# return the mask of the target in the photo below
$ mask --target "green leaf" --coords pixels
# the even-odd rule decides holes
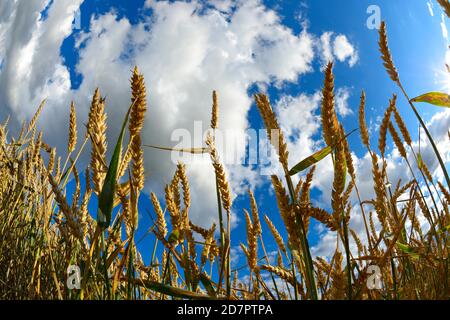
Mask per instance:
[[[336,145],[335,143],[333,146],[329,146],[317,152],[303,160],[296,165],[289,171],[289,176],[293,176],[303,171],[313,165],[317,163],[323,159],[332,152]],[[354,129],[338,142],[339,143],[344,139],[345,139],[355,132],[358,129]]]
[[[396,242],[397,247],[402,251],[407,254],[411,256],[412,258],[417,259],[419,258],[419,254],[411,247],[407,245],[403,244],[400,242]]]
[[[448,226],[442,228],[442,229],[438,231],[438,234],[442,234],[448,231],[450,231],[450,225],[446,225]]]
[[[167,242],[168,241],[171,244],[177,244],[181,241],[183,240],[183,236],[179,229],[175,229],[169,234]]]
[[[289,172],[289,175],[292,176],[303,171],[322,160],[323,159],[332,152],[333,148],[329,146],[321,150],[306,158],[293,167]]]
[[[436,92],[430,92],[417,97],[412,99],[411,101],[414,102],[423,102],[431,104],[438,106],[450,108],[450,95],[444,93]]]
[[[125,117],[119,137],[115,147],[113,155],[111,159],[105,180],[103,184],[102,190],[99,196],[98,203],[97,222],[101,229],[105,230],[110,224],[116,190],[117,175],[122,151],[122,146],[125,129],[128,121],[131,110],[134,105],[131,105]]]

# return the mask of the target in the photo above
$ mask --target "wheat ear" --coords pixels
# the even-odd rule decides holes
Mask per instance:
[[[361,138],[363,143],[366,147],[370,147],[369,133],[368,128],[366,123],[365,112],[366,97],[364,91],[362,91],[361,98],[360,97],[359,116],[359,123]]]
[[[69,131],[68,149],[68,153],[70,153],[74,151],[77,143],[77,120],[75,106],[74,102],[72,102],[71,105],[70,110]]]
[[[328,146],[332,146],[336,143],[339,132],[339,127],[335,107],[334,84],[333,65],[330,61],[327,66],[325,71],[325,75],[324,86],[322,92],[322,99],[321,114],[323,134],[324,139]]]
[[[391,54],[389,49],[385,22],[383,21],[381,24],[379,31],[379,49],[382,55],[381,57],[384,63],[383,63],[386,70],[390,77],[394,82],[399,83],[399,76],[396,68],[393,62]]]
[[[218,155],[212,135],[208,135],[206,142],[208,147],[213,167],[214,167],[215,173],[217,180],[221,197],[223,208],[228,212],[230,212],[232,203],[231,196],[231,190],[228,181],[226,177],[225,170],[223,166],[220,162]]]

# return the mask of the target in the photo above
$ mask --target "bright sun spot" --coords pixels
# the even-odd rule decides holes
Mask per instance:
[[[445,65],[443,69],[438,69],[436,75],[437,73],[437,82],[439,86],[439,90],[441,90],[449,94],[450,94],[450,48],[449,48],[446,53],[445,58]]]

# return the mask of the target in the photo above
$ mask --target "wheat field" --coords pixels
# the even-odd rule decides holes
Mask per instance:
[[[219,96],[213,92],[211,131],[200,152],[209,153],[217,189],[217,223],[206,229],[196,225],[190,219],[191,197],[186,165],[179,162],[171,180],[164,188],[164,199],[150,193],[155,220],[151,229],[154,248],[160,245],[161,251],[154,250],[149,264],[145,264],[137,246],[136,231],[139,227],[139,200],[145,184],[143,140],[141,134],[147,109],[145,79],[136,67],[131,77],[131,102],[117,141],[107,141],[106,134],[108,123],[105,108],[107,103],[98,88],[93,95],[86,128],[77,128],[77,107],[72,103],[68,120],[69,136],[66,150],[58,150],[46,144],[37,126],[45,101],[39,107],[34,117],[24,124],[18,136],[10,136],[7,119],[0,126],[0,299],[144,299],[317,300],[351,300],[450,299],[449,274],[450,191],[447,171],[434,142],[430,141],[446,178],[442,183],[435,180],[414,146],[407,126],[397,108],[397,97],[393,95],[385,112],[377,137],[378,145],[372,146],[365,116],[365,93],[362,91],[359,112],[359,135],[371,158],[375,197],[369,200],[359,191],[346,131],[336,113],[333,64],[329,63],[324,71],[321,112],[324,149],[301,162],[294,169],[288,166],[289,150],[268,96],[258,93],[254,98],[269,138],[275,130],[281,133],[272,141],[285,175],[270,177],[279,210],[268,215],[260,214],[255,196],[249,191],[250,208],[244,211],[248,241],[240,246],[246,257],[248,277],[240,277],[238,270],[232,268],[230,255],[232,192],[224,166],[217,151],[214,133],[218,123]],[[311,185],[315,178],[315,164],[329,156],[335,165],[329,210],[313,206],[311,199]],[[330,260],[312,256],[308,237],[312,219],[334,232],[341,243]],[[403,170],[411,171],[412,181],[394,181],[387,175],[385,154],[388,135],[392,137],[395,146],[408,165]],[[407,99],[411,101],[404,89],[389,49],[386,26],[382,23],[379,41],[381,56],[388,75]],[[364,221],[366,240],[349,227],[354,205],[360,211]],[[79,265],[81,274],[79,288],[70,288],[68,269],[70,265]],[[268,243],[275,244],[279,250],[275,261],[270,260],[265,249]],[[409,102],[411,109],[429,138],[431,137],[413,102]],[[81,169],[77,164],[82,155],[90,155],[89,167]],[[291,177],[301,171],[308,171],[305,178],[295,185]],[[68,181],[75,181],[74,194],[67,195]],[[272,221],[276,213],[284,224],[277,225]],[[359,202],[352,203],[349,196],[355,191]],[[421,216],[426,219],[428,228],[424,229],[419,222]],[[90,213],[92,200],[99,204],[97,210]],[[263,223],[272,233],[262,234]],[[414,155],[414,163],[407,156],[409,151]],[[378,277],[373,279],[375,265]],[[108,147],[112,156],[108,159]]]

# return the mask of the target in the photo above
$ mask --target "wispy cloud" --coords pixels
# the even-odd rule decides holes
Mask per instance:
[[[434,6],[433,2],[430,0],[427,1],[427,5],[430,15],[433,16],[434,16],[434,9],[433,11]]]

